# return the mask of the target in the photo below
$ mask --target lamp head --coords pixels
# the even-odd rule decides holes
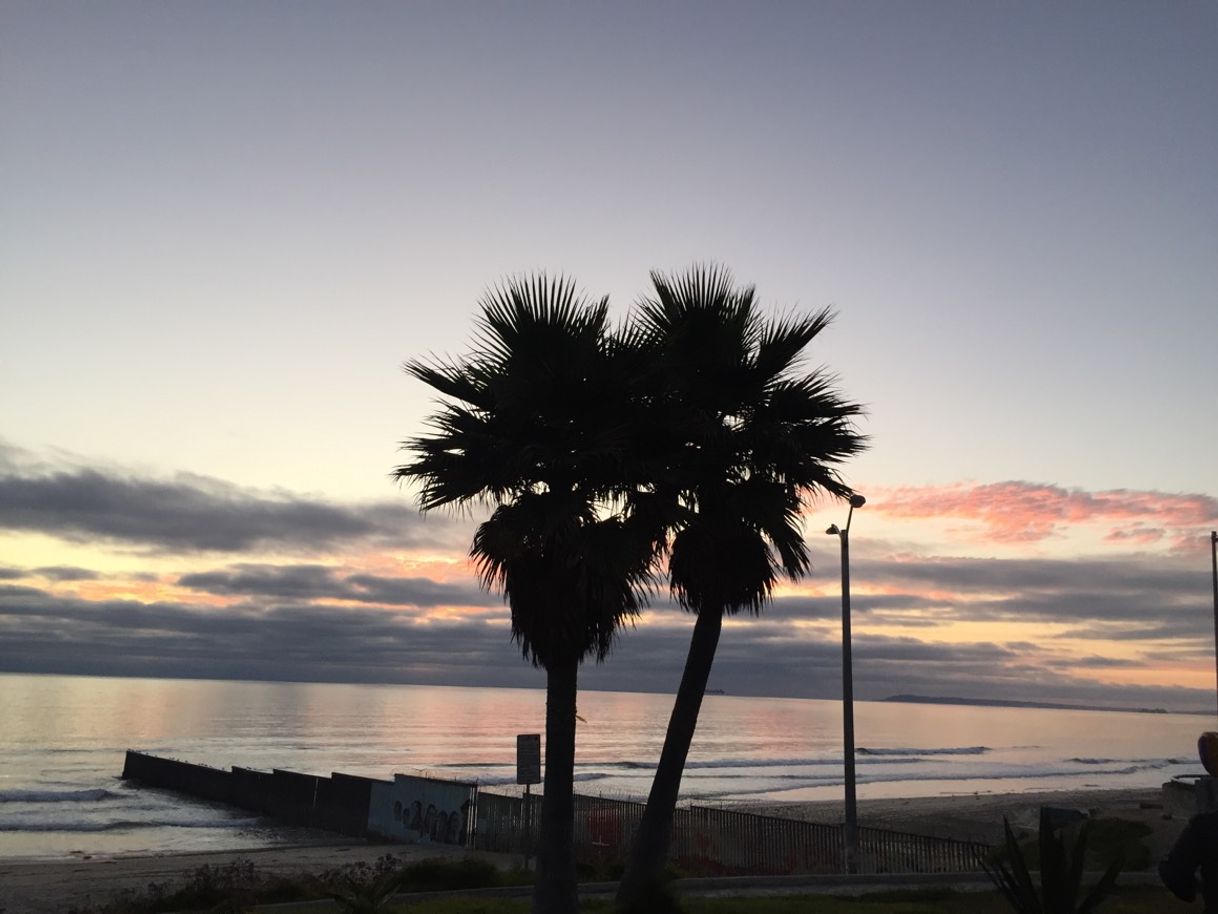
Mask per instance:
[[[825,533],[828,535],[840,535],[840,530],[836,524],[832,524],[826,529]]]
[[[849,503],[852,508],[861,508],[866,504],[866,500],[864,496],[855,492],[849,499]]]

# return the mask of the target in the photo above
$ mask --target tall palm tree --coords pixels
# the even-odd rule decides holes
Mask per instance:
[[[420,482],[418,501],[422,510],[481,502],[495,507],[476,531],[470,552],[484,585],[501,591],[510,607],[511,635],[527,659],[546,670],[545,771],[533,911],[554,914],[574,913],[577,905],[573,834],[573,779],[578,665],[587,657],[604,660],[620,625],[640,610],[655,550],[654,533],[631,515],[613,509],[629,436],[626,423],[631,385],[623,373],[629,362],[609,331],[607,301],[584,301],[570,280],[536,277],[508,282],[484,295],[474,352],[463,360],[410,361],[405,370],[444,395],[427,433],[403,443],[414,459],[393,471],[396,478]]]
[[[809,498],[821,493],[847,498],[852,491],[838,476],[839,463],[865,449],[865,440],[853,427],[862,407],[842,399],[823,370],[800,373],[800,360],[809,344],[832,320],[827,308],[809,316],[768,318],[760,312],[753,287],[737,288],[729,271],[715,266],[694,268],[675,277],[652,273],[654,294],[640,303],[631,337],[651,354],[651,426],[665,431],[653,449],[658,489],[675,498],[668,565],[670,591],[680,605],[696,615],[689,651],[648,801],[618,893],[619,908],[640,910],[663,873],[682,775],[726,615],[759,614],[781,576],[797,579],[811,569],[799,517]]]

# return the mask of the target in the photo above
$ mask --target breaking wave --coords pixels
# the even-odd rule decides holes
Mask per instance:
[[[0,791],[0,803],[13,802],[41,803],[80,802],[92,802],[121,798],[119,794],[102,788],[57,791],[39,790],[20,790]]]
[[[857,755],[880,756],[908,756],[912,757],[925,756],[973,756],[986,754],[992,751],[988,746],[974,746],[972,747],[930,748],[860,748],[856,750]]]
[[[162,827],[200,829],[242,828],[261,824],[264,820],[257,818],[199,821],[180,819],[118,820],[90,822],[86,821],[66,822],[40,821],[18,822],[0,822],[0,832],[49,832],[90,833]]]

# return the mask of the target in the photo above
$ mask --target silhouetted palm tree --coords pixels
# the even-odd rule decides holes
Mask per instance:
[[[630,361],[609,334],[606,300],[591,304],[577,295],[572,282],[536,277],[507,283],[484,296],[475,352],[463,361],[410,362],[405,369],[445,396],[426,434],[404,443],[414,460],[396,469],[397,478],[419,480],[421,509],[478,502],[496,505],[491,516],[476,529],[471,553],[485,585],[502,591],[510,607],[511,634],[528,660],[547,671],[545,769],[534,911],[552,914],[575,912],[577,903],[573,835],[573,776],[578,665],[588,656],[603,660],[621,623],[639,610],[655,549],[651,529],[621,512],[613,513],[629,445],[630,379],[622,375]]]
[[[768,319],[758,310],[753,287],[735,289],[731,273],[719,267],[695,268],[674,278],[652,273],[655,296],[641,302],[631,336],[651,354],[650,395],[651,426],[660,432],[650,463],[656,478],[655,490],[676,500],[669,558],[670,587],[678,603],[697,615],[690,647],[653,784],[618,896],[620,907],[639,910],[663,873],[680,782],[726,614],[759,613],[781,576],[799,579],[811,567],[800,527],[801,508],[817,492],[847,498],[852,491],[838,476],[837,465],[866,447],[853,425],[862,408],[841,398],[824,371],[798,372],[804,349],[832,319],[827,309],[810,316]]]

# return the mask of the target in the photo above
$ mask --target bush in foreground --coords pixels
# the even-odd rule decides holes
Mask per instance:
[[[240,912],[257,905],[331,898],[351,912],[386,910],[388,899],[399,892],[447,891],[529,883],[532,873],[499,871],[492,863],[472,857],[455,860],[431,858],[404,864],[400,858],[388,853],[370,864],[362,862],[328,870],[317,876],[292,878],[267,874],[246,858],[221,866],[204,865],[179,883],[153,882],[141,891],[127,891],[108,901],[69,909],[67,914],[163,914],[167,912]]]

